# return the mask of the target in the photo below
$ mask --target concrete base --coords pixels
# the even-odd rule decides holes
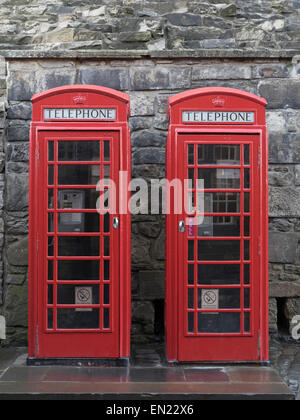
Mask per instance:
[[[275,370],[269,367],[251,366],[200,366],[147,367],[63,366],[26,366],[27,353],[9,354],[9,349],[0,349],[0,399],[89,399],[106,400],[172,401],[176,402],[180,401],[215,400],[225,399],[238,400],[257,400],[261,399],[274,400],[292,400],[296,397],[283,382]]]

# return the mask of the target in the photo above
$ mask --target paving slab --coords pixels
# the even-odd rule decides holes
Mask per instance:
[[[186,365],[150,367],[136,366],[121,367],[53,366],[26,366],[26,353],[21,354],[20,351],[11,351],[0,349],[0,399],[82,399],[113,400],[161,400],[166,401],[195,400],[246,399],[255,400],[259,399],[276,400],[294,400],[295,396],[282,380],[276,371],[270,367],[250,366],[194,366]]]

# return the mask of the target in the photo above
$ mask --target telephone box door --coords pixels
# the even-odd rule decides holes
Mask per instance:
[[[130,213],[121,210],[121,202],[128,202],[128,183],[131,176],[130,139],[128,121],[130,106],[128,95],[105,87],[89,85],[70,85],[51,89],[34,95],[32,99],[33,106],[30,141],[29,226],[28,321],[29,332],[28,363],[33,364],[55,359],[79,358],[92,359],[123,359],[122,363],[127,364],[130,353],[130,281],[131,277],[130,258]],[[128,246],[119,247],[122,242]]]
[[[192,362],[264,362],[268,360],[268,179],[267,164],[268,160],[266,119],[265,114],[266,100],[252,94],[234,89],[214,87],[196,89],[178,94],[168,100],[169,128],[167,147],[167,180],[175,184],[166,197],[170,212],[166,214],[166,324],[167,359],[171,361]]]
[[[97,206],[101,193],[96,187],[99,180],[104,178],[111,179],[116,187],[114,192],[107,185],[107,202],[109,193],[118,193],[119,157],[119,132],[69,130],[67,131],[41,131],[38,138],[39,157],[38,168],[40,210],[39,215],[38,262],[38,335],[39,357],[102,357],[119,357],[119,250],[120,232],[116,223],[119,217],[117,208],[111,208],[109,203],[102,202],[107,208],[106,213],[98,211]]]
[[[186,361],[198,360],[205,361],[222,360],[226,361],[253,360],[258,359],[259,301],[259,264],[257,260],[259,255],[259,243],[255,233],[259,231],[260,183],[258,166],[259,152],[259,135],[205,135],[187,134],[179,136],[180,155],[185,157],[178,161],[180,178],[188,181],[188,188],[185,193],[184,214],[178,233],[178,244],[180,252],[179,259],[179,360]]]

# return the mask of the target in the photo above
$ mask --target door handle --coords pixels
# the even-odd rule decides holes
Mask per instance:
[[[114,229],[118,229],[119,225],[119,219],[118,217],[114,217],[113,220],[113,227]]]
[[[184,221],[180,221],[179,224],[178,228],[180,233],[184,233],[185,231],[185,225]]]

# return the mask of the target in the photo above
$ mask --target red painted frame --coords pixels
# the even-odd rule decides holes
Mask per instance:
[[[182,158],[184,154],[181,138],[188,134],[199,135],[199,143],[201,134],[218,135],[255,135],[258,140],[258,168],[257,184],[260,190],[255,192],[259,198],[260,204],[258,222],[255,234],[257,238],[258,262],[257,272],[259,276],[259,303],[255,309],[258,319],[257,331],[253,331],[258,337],[258,344],[255,358],[251,357],[251,361],[267,361],[269,357],[268,350],[268,180],[267,175],[268,159],[267,132],[265,116],[266,101],[262,98],[235,89],[219,88],[205,88],[184,92],[169,99],[168,114],[170,123],[168,136],[166,161],[167,171],[167,179],[171,181],[176,178],[182,179]],[[171,194],[169,205],[171,209],[171,214],[166,216],[166,300],[165,313],[167,352],[167,360],[172,361],[181,361],[179,348],[180,348],[183,312],[181,294],[179,276],[184,275],[179,259],[183,257],[182,253],[183,239],[186,234],[178,233],[178,224],[184,215],[174,215],[174,200]],[[182,122],[182,111],[192,109],[202,111],[206,110],[220,111],[220,98],[223,103],[221,111],[254,111],[256,116],[256,122],[250,125],[234,124],[227,123],[222,125],[218,123],[188,124]],[[247,361],[247,345],[241,347],[237,354],[233,347],[228,334],[223,337],[219,333],[219,337],[211,338],[211,351],[207,351],[203,360],[193,357],[193,341],[189,341],[191,350],[186,361],[222,361],[222,352],[212,350],[221,345],[226,347],[226,352],[232,352],[232,358],[226,356],[226,361]],[[214,108],[213,103],[219,105]],[[205,344],[209,346],[209,340]]]
[[[130,111],[129,96],[111,89],[87,85],[75,85],[56,88],[36,95],[32,98],[33,106],[33,117],[31,125],[30,142],[29,223],[29,289],[28,306],[29,310],[28,323],[29,347],[28,352],[30,358],[61,357],[97,357],[128,358],[130,354],[131,300],[131,220],[129,212],[120,215],[119,240],[127,244],[126,248],[117,246],[119,258],[120,277],[118,298],[119,312],[118,324],[119,324],[118,350],[115,354],[109,355],[109,348],[103,355],[89,349],[89,343],[85,342],[86,332],[78,332],[84,344],[78,349],[68,349],[68,337],[70,337],[70,330],[64,334],[62,330],[59,334],[62,345],[66,345],[66,350],[55,355],[55,350],[50,354],[46,349],[42,349],[39,341],[45,330],[42,320],[39,293],[39,274],[43,261],[41,262],[43,245],[43,222],[41,216],[39,197],[42,188],[47,185],[43,181],[45,170],[38,164],[41,159],[39,147],[39,143],[49,132],[53,135],[58,134],[65,140],[68,136],[72,139],[81,133],[85,136],[92,132],[118,139],[119,145],[118,155],[119,163],[118,171],[127,171],[129,183],[131,176],[131,149],[128,119]],[[94,107],[101,108],[115,108],[117,120],[112,122],[88,121],[55,121],[47,122],[43,121],[43,107],[61,108],[65,107],[76,108]],[[120,193],[120,199],[128,202],[129,198],[128,188],[123,188]],[[84,104],[75,102],[79,95]]]

